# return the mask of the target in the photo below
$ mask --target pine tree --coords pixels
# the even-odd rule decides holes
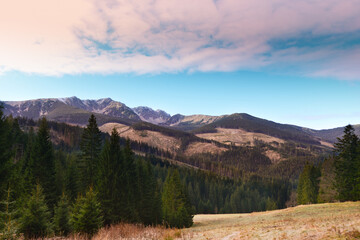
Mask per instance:
[[[298,204],[304,204],[317,203],[318,196],[319,192],[319,184],[320,170],[314,166],[307,163],[304,168],[301,174],[300,174],[298,187],[297,191],[298,195],[297,198]]]
[[[338,199],[341,201],[346,201],[350,200],[354,201],[360,199],[360,149],[359,138],[355,134],[354,128],[350,124],[344,128],[344,134],[342,138],[338,138],[338,142],[334,144],[335,150],[335,157],[334,161],[336,178],[335,179],[336,183],[335,184],[338,194]]]
[[[101,211],[101,206],[97,199],[97,194],[91,187],[84,197],[79,196],[73,208],[70,221],[73,227],[74,231],[85,235],[90,238],[99,230],[103,223]]]
[[[138,189],[136,178],[136,167],[134,159],[134,154],[131,149],[129,139],[127,139],[125,147],[122,152],[123,152],[124,163],[122,175],[124,200],[123,207],[123,220],[130,222],[135,222],[139,221],[139,214],[136,210],[136,203],[134,200],[137,194],[135,189]]]
[[[148,225],[155,225],[161,223],[161,200],[160,195],[155,177],[152,166],[151,166],[150,162],[146,162],[142,160],[137,162],[137,179],[138,183],[137,198],[136,196],[137,202],[137,211],[139,214],[140,220],[143,224]]]
[[[79,170],[76,163],[77,163],[76,158],[76,157],[72,154],[68,156],[67,161],[66,177],[65,181],[66,187],[66,192],[69,197],[69,199],[71,202],[75,201],[77,196],[79,192]]]
[[[56,203],[57,197],[58,195],[56,190],[55,179],[55,162],[53,149],[48,125],[45,117],[40,120],[40,125],[31,153],[29,166],[30,168],[31,179],[34,181],[33,184],[37,183],[42,186],[46,202],[50,209],[52,209]]]
[[[5,206],[4,207],[4,212],[0,212],[0,229],[2,233],[1,235],[0,233],[0,240],[13,240],[18,239],[18,224],[16,220],[15,219],[17,212],[14,208],[15,202],[11,200],[11,190],[9,186],[6,192],[7,196],[5,201],[1,202],[0,203]]]
[[[2,110],[2,106],[0,103],[0,199],[3,199],[6,188],[10,175],[10,163],[11,153],[9,149],[10,149],[10,143],[8,138],[9,134],[9,127],[7,122],[3,114]]]
[[[123,160],[121,151],[120,146],[120,138],[115,128],[114,128],[111,135],[110,140],[105,143],[100,159],[98,166],[97,189],[101,203],[104,215],[104,223],[107,225],[113,223],[120,222],[122,215],[122,204],[120,204],[124,202],[124,190],[123,171],[125,170],[123,166]]]
[[[179,171],[175,170],[169,172],[164,184],[164,188],[162,198],[163,215],[164,221],[166,226],[171,227],[179,227],[177,228],[190,227],[193,223],[193,213],[192,215],[193,210],[191,206],[187,195],[180,181]]]
[[[89,119],[88,125],[84,130],[82,137],[82,140],[80,146],[82,153],[82,157],[83,179],[83,188],[86,189],[90,186],[94,186],[95,182],[95,176],[97,171],[96,168],[99,158],[101,150],[102,141],[101,137],[101,133],[97,125],[95,116],[92,114]]]
[[[63,193],[55,209],[54,220],[54,226],[56,234],[61,235],[67,236],[71,231],[70,218],[70,209],[68,200],[66,195]]]
[[[25,205],[25,207],[22,211],[22,215],[19,221],[20,223],[19,232],[24,234],[25,239],[34,238],[39,238],[47,236],[52,232],[50,223],[51,215],[46,204],[44,196],[42,190],[41,185],[37,184],[35,189]]]

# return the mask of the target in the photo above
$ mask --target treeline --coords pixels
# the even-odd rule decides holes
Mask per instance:
[[[254,175],[248,178],[240,179],[236,180],[228,178],[221,177],[212,173],[188,168],[179,168],[179,170],[183,185],[186,186],[189,198],[197,213],[207,214],[212,213],[244,213],[284,208],[289,198],[291,188],[291,184],[286,180],[270,178],[265,178]],[[166,175],[167,167],[161,167],[158,163],[155,168],[155,173],[157,177],[163,181]]]
[[[168,171],[161,191],[150,162],[136,158],[130,147],[130,142],[121,147],[119,136],[115,130],[104,142],[93,115],[89,118],[89,123],[82,133],[80,145],[80,151],[66,152],[61,149],[55,149],[51,139],[48,123],[45,118],[41,119],[36,131],[30,127],[29,132],[23,132],[20,128],[18,120],[10,117],[5,118],[0,108],[0,196],[2,202],[0,209],[0,228],[2,232],[0,238],[7,239],[16,239],[20,234],[27,238],[36,238],[55,235],[65,235],[72,232],[76,232],[89,236],[93,235],[100,227],[120,222],[141,223],[147,225],[163,224],[170,227],[188,227],[192,225],[193,209],[188,198],[185,186],[181,185],[180,178],[177,171]],[[176,191],[176,195],[168,193]]]
[[[304,204],[322,202],[345,201],[356,201],[360,200],[360,140],[352,126],[349,125],[344,128],[344,134],[342,138],[338,138],[338,142],[334,144],[334,148],[333,155],[317,166],[309,163],[305,166],[299,178],[297,190],[297,200],[298,204]]]

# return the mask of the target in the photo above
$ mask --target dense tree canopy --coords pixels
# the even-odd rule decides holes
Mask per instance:
[[[92,114],[89,119],[87,127],[85,128],[82,136],[82,140],[80,145],[82,153],[83,180],[83,186],[84,190],[90,186],[95,186],[96,167],[98,163],[102,145],[101,133],[97,125],[95,116]]]

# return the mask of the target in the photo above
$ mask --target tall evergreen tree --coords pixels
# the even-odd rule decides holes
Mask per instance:
[[[3,114],[2,107],[1,103],[0,105],[0,199],[3,199],[5,191],[7,188],[8,181],[10,176],[10,170],[9,172],[11,162],[10,160],[11,156],[10,147],[10,143],[8,137],[9,127],[5,118]]]
[[[124,188],[123,173],[124,169],[122,155],[120,147],[120,138],[115,128],[114,128],[111,134],[110,141],[106,141],[99,162],[98,167],[97,188],[103,211],[104,215],[104,222],[106,225],[112,223],[119,222],[123,217],[124,199],[123,186]]]
[[[136,209],[136,202],[133,200],[136,199],[136,189],[138,189],[136,178],[136,167],[135,163],[134,154],[131,149],[129,139],[127,139],[126,144],[123,150],[123,156],[124,160],[122,176],[123,176],[123,190],[124,202],[123,204],[124,208],[123,210],[124,216],[123,220],[131,222],[135,222],[139,221],[139,214]]]
[[[302,204],[317,203],[318,196],[319,192],[319,184],[320,170],[316,167],[312,165],[308,164],[306,164],[299,178],[299,182],[297,191],[298,195],[297,198],[298,204]]]
[[[82,157],[83,179],[83,188],[86,189],[90,186],[94,186],[95,182],[95,176],[97,171],[96,169],[101,151],[102,140],[100,131],[97,125],[96,119],[94,115],[92,114],[89,119],[87,127],[85,128],[82,136],[82,140],[80,146],[82,153]]]
[[[335,179],[336,181],[335,186],[337,190],[339,200],[342,201],[352,200],[352,201],[360,199],[360,149],[359,138],[355,134],[354,128],[350,124],[344,128],[344,134],[342,138],[338,138],[338,142],[334,144],[335,148],[335,157],[334,161],[336,178]]]
[[[35,139],[34,145],[31,152],[30,161],[30,173],[34,182],[33,184],[37,183],[42,186],[46,202],[51,210],[56,203],[58,194],[57,194],[55,182],[55,162],[53,149],[48,126],[46,118],[41,118],[39,129]]]
[[[192,212],[193,212],[190,202],[184,188],[181,183],[179,173],[177,170],[169,171],[169,172],[164,184],[164,188],[162,198],[163,217],[165,222],[166,226],[171,227],[179,227],[177,228],[190,227],[193,223],[193,216]]]
[[[155,225],[161,223],[161,200],[160,195],[154,173],[153,168],[150,163],[140,159],[137,163],[137,177],[138,187],[136,200],[137,204],[136,208],[139,214],[140,220],[143,224],[148,225]]]
[[[76,156],[74,154],[70,154],[67,158],[67,164],[65,184],[66,184],[66,192],[69,197],[69,199],[72,203],[76,198],[79,192],[79,184],[80,186],[79,179],[80,181],[79,176],[80,175],[79,170],[77,166]]]

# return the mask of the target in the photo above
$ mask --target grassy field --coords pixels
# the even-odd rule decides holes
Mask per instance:
[[[360,202],[347,202],[345,203],[333,203],[310,205],[304,205],[286,209],[266,212],[262,212],[247,214],[204,215],[196,215],[194,218],[194,227],[182,231],[182,237],[191,239],[221,239],[225,240],[236,239],[360,239]]]
[[[347,202],[343,203],[331,203],[311,205],[304,205],[286,209],[265,212],[261,212],[246,214],[224,214],[196,215],[194,218],[194,224],[191,228],[179,230],[175,229],[166,229],[162,227],[144,227],[139,225],[121,224],[107,228],[101,229],[99,233],[92,239],[97,240],[144,239],[161,239],[165,240],[186,239],[223,240],[246,239],[353,239],[360,239],[360,202]],[[66,239],[79,240],[84,239],[78,236],[74,236]]]

